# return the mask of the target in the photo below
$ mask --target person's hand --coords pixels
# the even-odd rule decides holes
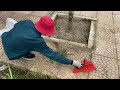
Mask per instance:
[[[79,68],[83,67],[83,63],[82,63],[78,61],[73,61],[72,65],[78,68]]]

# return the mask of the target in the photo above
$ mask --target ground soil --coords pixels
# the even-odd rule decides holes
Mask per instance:
[[[89,35],[90,29],[91,21],[82,19],[76,20],[77,19],[73,19],[72,28],[71,30],[68,30],[68,19],[61,17],[60,17],[56,19],[55,22],[55,27],[57,31],[56,34],[55,33],[52,37],[56,38],[61,39],[67,40],[80,43],[87,44],[88,42]]]

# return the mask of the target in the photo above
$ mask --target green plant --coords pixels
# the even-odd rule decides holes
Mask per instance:
[[[69,53],[67,50],[60,50],[57,52],[66,57]]]
[[[9,66],[10,65],[6,65],[10,67],[9,68],[7,67],[8,68],[0,72],[0,79],[54,79],[58,77],[54,76],[47,75],[41,72],[40,73],[36,72],[30,71],[27,69],[23,69],[16,67],[15,67],[11,65]]]
[[[13,79],[13,75],[10,67],[8,63],[8,71],[10,71],[6,74],[6,78],[9,79]]]

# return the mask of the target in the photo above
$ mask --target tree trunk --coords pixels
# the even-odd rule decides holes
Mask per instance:
[[[69,13],[68,24],[68,30],[72,30],[72,24],[73,22],[72,21],[74,12],[73,11],[69,11],[68,15]]]

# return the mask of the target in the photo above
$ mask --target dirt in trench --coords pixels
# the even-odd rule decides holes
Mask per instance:
[[[79,20],[73,19],[72,28],[71,30],[68,30],[68,19],[60,17],[56,19],[55,22],[55,27],[57,31],[56,34],[55,33],[52,37],[56,38],[61,39],[67,40],[80,43],[87,44],[88,42],[89,35],[91,22],[90,20],[80,19]]]

